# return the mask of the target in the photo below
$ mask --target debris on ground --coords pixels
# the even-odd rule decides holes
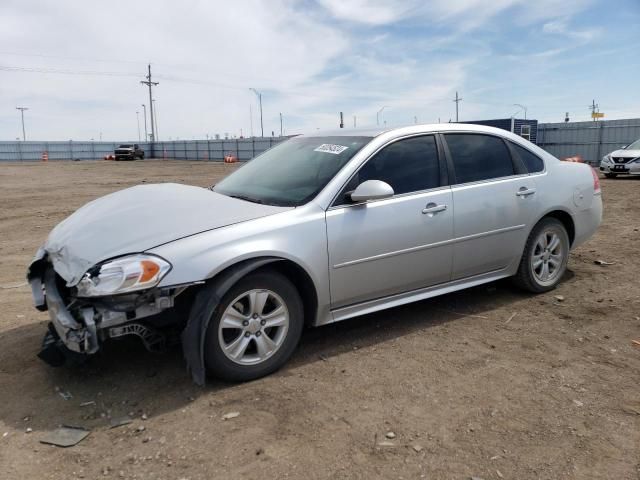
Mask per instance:
[[[80,407],[84,407],[97,404],[93,400],[91,401],[82,402],[80,405]]]
[[[594,264],[602,266],[606,266],[613,265],[617,262],[609,262],[602,260],[598,259],[594,261]]]
[[[13,289],[23,287],[27,285],[29,283],[25,282],[21,282],[23,283],[12,285],[4,285],[0,286],[0,289]]]
[[[48,433],[44,437],[40,439],[40,443],[53,445],[65,448],[73,446],[77,444],[89,435],[90,431],[81,427],[63,426],[53,431]]]
[[[559,302],[561,302],[565,300],[565,297],[562,295],[555,295],[554,298]]]
[[[222,416],[222,420],[229,420],[238,417],[240,414],[240,412],[231,412],[227,413]]]
[[[386,438],[391,439],[392,439],[396,438],[396,434],[392,431],[390,431],[385,434]]]
[[[507,324],[516,317],[517,313],[518,312],[515,312],[503,323]]]
[[[635,345],[640,346],[640,340],[632,340],[632,343]]]
[[[418,444],[415,444],[411,446],[414,451],[419,453],[420,452],[424,449],[423,448],[422,446]]]
[[[627,405],[622,405],[622,409],[625,413],[633,415],[640,415],[640,404],[635,405],[625,404]]]
[[[55,389],[56,392],[65,400],[69,400],[74,397],[72,395],[69,391],[65,391],[60,388],[61,387],[56,386]]]
[[[129,424],[133,421],[132,420],[129,416],[125,416],[121,417],[113,417],[109,419],[109,422],[110,428],[116,428],[125,425]]]
[[[395,447],[396,445],[396,444],[390,441],[382,441],[377,444],[378,447]]]

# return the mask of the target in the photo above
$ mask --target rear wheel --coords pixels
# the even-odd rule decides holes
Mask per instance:
[[[250,274],[242,279],[223,296],[210,321],[205,340],[205,362],[209,373],[219,378],[230,381],[249,381],[269,374],[280,368],[292,355],[299,341],[303,328],[303,305],[295,286],[284,276],[275,272],[264,271]]]
[[[617,174],[613,173],[606,173],[604,174],[606,178],[616,178],[617,176]]]
[[[568,261],[570,245],[567,232],[563,224],[557,219],[548,217],[541,220],[533,229],[528,238],[521,260],[518,271],[514,278],[515,283],[522,288],[531,292],[538,293],[544,292],[554,289],[560,281],[566,270]]]

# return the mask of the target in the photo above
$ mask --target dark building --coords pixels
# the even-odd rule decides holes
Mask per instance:
[[[530,141],[537,144],[538,120],[532,120],[512,118],[508,118],[506,119],[482,120],[461,122],[464,123],[482,125],[503,129],[517,134]]]

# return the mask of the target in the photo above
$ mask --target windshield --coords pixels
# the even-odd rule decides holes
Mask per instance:
[[[132,148],[132,145],[128,145],[124,144],[126,145],[121,145],[117,148]]]
[[[625,148],[625,149],[630,150],[640,150],[640,139],[638,140],[637,140],[626,147]]]
[[[371,138],[366,137],[336,136],[334,137],[299,137],[288,140],[264,152],[224,179],[213,188],[214,191],[225,195],[264,204],[284,206],[300,206],[314,198],[335,175]]]

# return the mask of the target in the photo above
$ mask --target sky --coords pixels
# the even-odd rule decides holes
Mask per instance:
[[[589,106],[594,99],[607,119],[640,117],[640,0],[299,0],[171,1],[3,0],[0,4],[0,140],[15,140],[23,135],[18,106],[29,108],[24,112],[27,140],[136,140],[144,135],[143,106],[149,111],[149,91],[140,81],[145,79],[147,64],[151,64],[153,80],[160,83],[154,90],[159,140],[261,135],[258,91],[262,96],[264,135],[279,134],[282,113],[284,135],[337,128],[340,112],[344,112],[345,128],[399,125],[455,121],[455,92],[459,93],[459,121],[525,116],[544,122],[562,122],[567,111],[572,121],[590,120]]]

